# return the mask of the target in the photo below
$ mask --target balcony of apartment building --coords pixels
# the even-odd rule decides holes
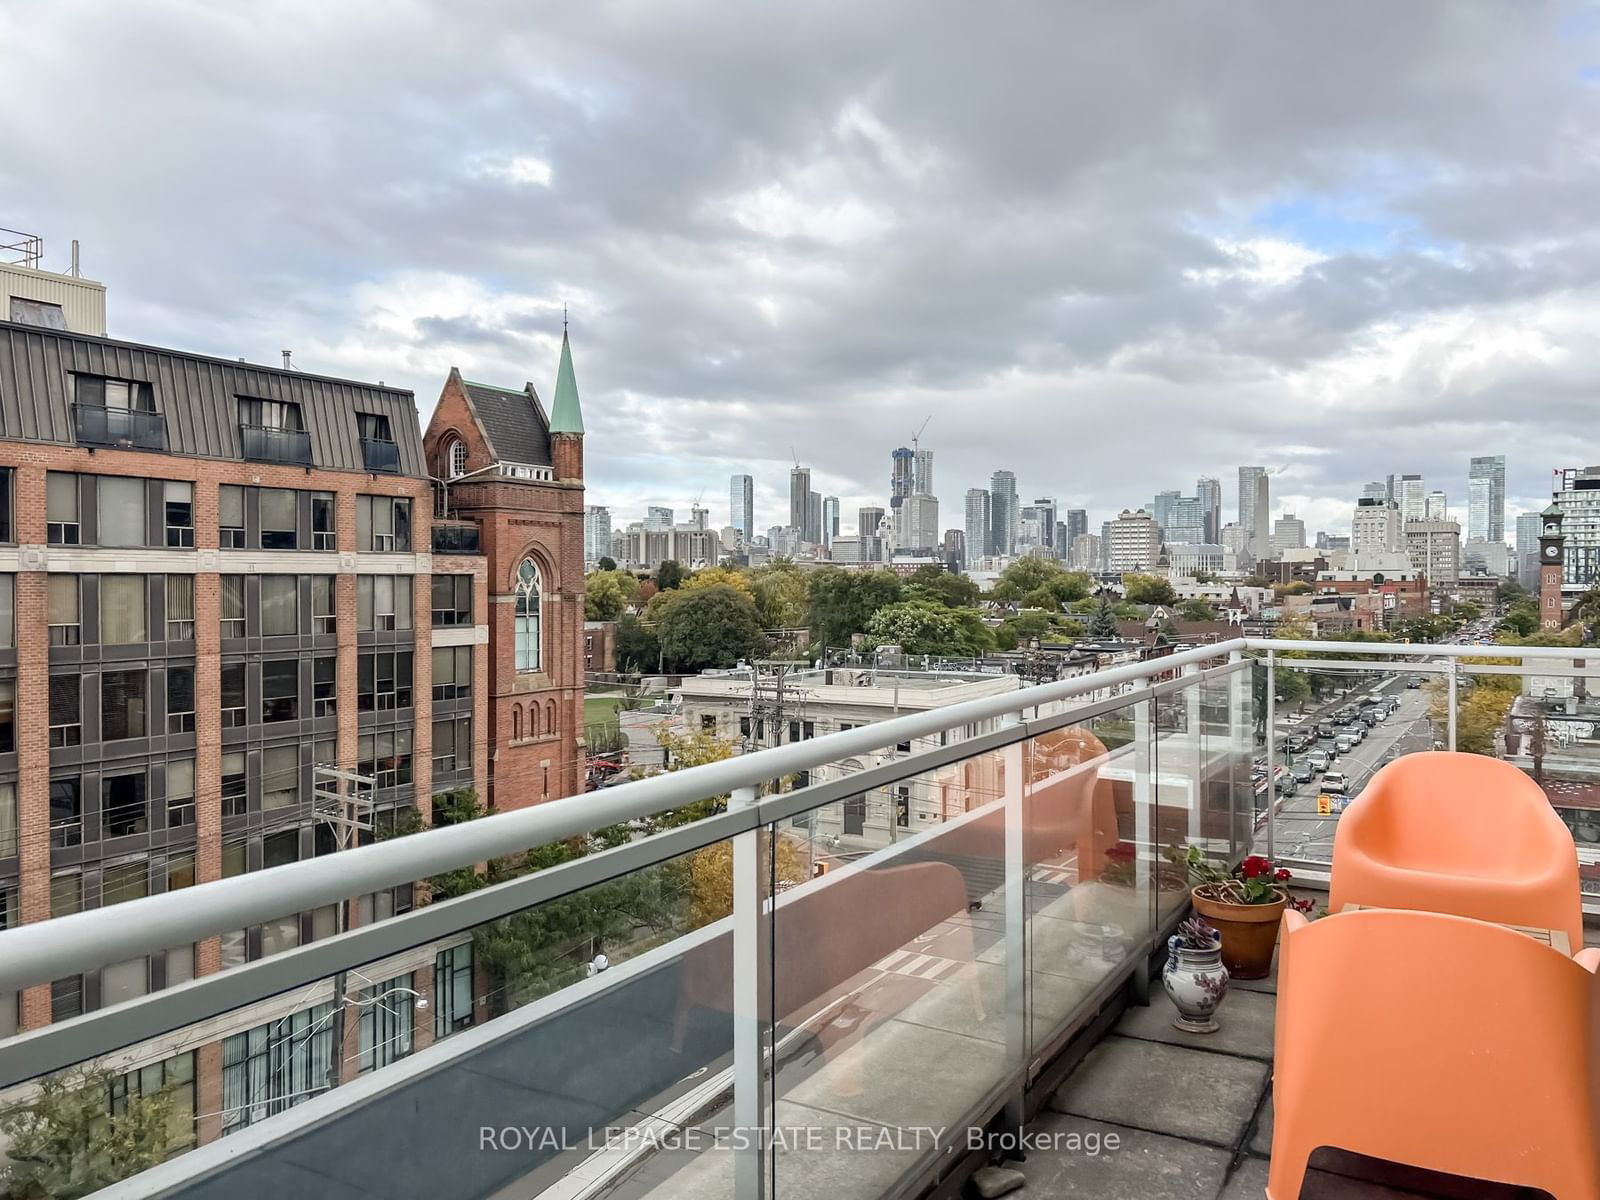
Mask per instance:
[[[241,397],[239,401],[240,454],[246,460],[308,467],[312,465],[310,436],[304,426],[300,406],[293,402]]]
[[[164,451],[167,447],[165,416],[156,411],[151,386],[147,383],[78,374],[74,377],[75,397],[71,407],[76,441],[82,446]]]
[[[477,1197],[954,1196],[1008,1139],[1027,1134],[1026,1196],[1260,1197],[1270,1168],[1276,977],[1235,984],[1212,1035],[1179,1033],[1157,978],[1169,933],[1190,907],[1171,855],[1192,846],[1223,866],[1254,852],[1285,860],[1322,905],[1339,815],[1385,762],[1438,746],[1522,756],[1517,694],[1555,705],[1550,686],[1594,690],[1600,668],[1557,648],[1481,648],[1236,639],[1042,686],[982,697],[570,798],[0,933],[0,989],[17,990],[519,853],[610,831],[590,852],[191,982],[0,1042],[0,1089],[91,1063],[124,1063],[276,1022],[260,1067],[230,1040],[209,1118],[228,1132],[125,1183],[129,1195],[175,1197],[280,1195]],[[1317,1151],[1303,1196],[1522,1195],[1332,1150]],[[1342,755],[1343,792],[1292,784],[1323,724],[1355,711],[1364,732]],[[397,956],[433,950],[433,968],[381,985]],[[295,1048],[338,1022],[362,1030],[307,1056]],[[399,1002],[432,1038],[381,1032]],[[1479,691],[1504,694],[1503,726],[1486,733]],[[1475,1000],[1440,994],[1441,1010]]]
[[[457,555],[477,555],[482,553],[480,527],[476,521],[436,518],[432,525],[432,550],[434,554]]]

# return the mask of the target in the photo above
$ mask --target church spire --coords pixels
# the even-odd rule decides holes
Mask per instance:
[[[582,435],[584,431],[580,403],[566,327],[566,318],[564,309],[562,346],[549,427],[550,434],[560,433]]]

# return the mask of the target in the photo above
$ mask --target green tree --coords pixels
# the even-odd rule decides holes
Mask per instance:
[[[596,621],[613,621],[619,618],[631,603],[638,587],[637,581],[628,573],[613,571],[596,571],[585,579],[585,619]]]
[[[1120,631],[1115,610],[1109,596],[1102,595],[1097,606],[1090,619],[1088,626],[1088,635],[1095,639],[1114,639],[1120,637]]]
[[[661,648],[655,630],[633,614],[624,613],[619,619],[616,641],[616,660],[619,671],[635,673],[653,672],[659,669]]]
[[[951,610],[927,600],[907,600],[882,607],[872,618],[866,632],[868,640],[875,645],[896,644],[909,654],[957,657],[977,655],[990,648],[992,641],[977,614],[970,609],[971,619],[963,619],[962,610]]]
[[[1090,579],[1084,572],[1068,572],[1056,561],[1034,556],[1027,556],[1016,561],[1006,568],[997,580],[990,594],[994,600],[1009,603],[1025,602],[1035,607],[1044,607],[1058,612],[1062,605],[1083,599],[1089,595]]]
[[[675,560],[664,560],[658,567],[654,577],[654,581],[659,591],[666,591],[678,588],[683,582],[687,574],[683,566]]]
[[[1148,574],[1131,573],[1123,576],[1125,598],[1129,603],[1148,605],[1172,605],[1176,603],[1177,597],[1171,584],[1168,580]]]
[[[617,564],[613,558],[609,556],[601,556],[598,560],[596,565],[598,570],[603,571],[613,571],[617,570]]]
[[[836,567],[827,567],[811,572],[807,580],[807,621],[814,641],[833,646],[847,646],[853,634],[865,632],[874,615],[882,608],[899,600],[902,592],[901,579],[891,571],[852,572]]]
[[[110,1103],[113,1075],[107,1071],[45,1077],[32,1097],[0,1109],[0,1132],[7,1142],[0,1177],[8,1196],[23,1200],[84,1197],[161,1163],[170,1148],[175,1106],[170,1092],[127,1096],[114,1112]]]
[[[1214,621],[1218,619],[1216,611],[1208,599],[1197,597],[1184,600],[1179,604],[1178,612],[1186,621]]]
[[[1004,623],[1016,637],[1018,645],[1025,644],[1036,637],[1043,642],[1054,629],[1049,614],[1035,610],[1022,613],[1015,617],[1007,619]]]
[[[965,575],[953,573],[931,565],[923,565],[906,582],[903,593],[906,599],[919,599],[937,603],[949,608],[968,608],[977,606],[981,596],[981,588]]]
[[[793,629],[802,627],[806,620],[807,588],[805,574],[789,560],[779,560],[750,572],[750,580],[760,624],[764,630]]]
[[[762,644],[762,635],[753,598],[727,584],[718,583],[705,587],[677,590],[663,608],[657,626],[657,634],[664,657],[676,670],[693,671],[734,665],[738,660],[753,656]]]
[[[1540,614],[1536,603],[1527,599],[1519,599],[1510,604],[1498,623],[1497,632],[1502,635],[1508,634],[1514,637],[1526,637],[1540,629]]]

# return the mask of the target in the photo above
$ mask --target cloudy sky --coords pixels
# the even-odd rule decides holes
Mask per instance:
[[[959,525],[962,493],[1011,468],[1022,490],[1105,516],[1204,474],[1221,477],[1231,520],[1240,463],[1273,467],[1274,508],[1340,531],[1363,481],[1411,470],[1464,511],[1469,456],[1505,453],[1510,512],[1548,502],[1550,468],[1600,462],[1600,7],[1515,0],[1237,4],[806,0],[805,4],[358,0],[244,3],[67,0],[0,5],[0,224],[44,235],[53,268],[80,238],[85,273],[108,282],[113,336],[271,363],[288,347],[304,369],[411,386],[425,420],[450,365],[479,380],[553,390],[563,302],[570,306],[593,499],[631,520],[650,502],[685,508],[700,492],[722,523],[731,471],[756,476],[760,525],[784,520],[791,448],[846,511],[885,500],[890,454],[927,419],[945,525]]]

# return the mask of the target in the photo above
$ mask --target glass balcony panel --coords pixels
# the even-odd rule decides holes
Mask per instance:
[[[397,472],[399,468],[399,454],[397,444],[390,440],[363,437],[361,441],[365,468],[370,472]]]
[[[480,530],[475,522],[435,521],[432,525],[432,540],[433,552],[437,554],[452,554],[475,555],[480,553]]]
[[[133,449],[166,450],[165,416],[161,413],[76,403],[73,408],[76,439],[79,444]]]
[[[312,465],[309,433],[302,431],[281,429],[245,424],[240,424],[241,456],[247,460],[273,462],[306,466]]]

